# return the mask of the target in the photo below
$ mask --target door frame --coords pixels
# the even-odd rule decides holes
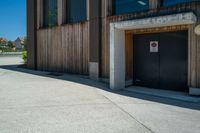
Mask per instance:
[[[197,19],[193,12],[189,12],[187,13],[182,13],[156,17],[134,20],[110,23],[110,89],[116,90],[125,88],[126,81],[125,76],[126,71],[125,68],[126,68],[125,63],[126,58],[125,57],[125,31],[130,30],[136,29],[153,28],[182,25],[194,25],[197,21]],[[189,57],[190,59],[190,54],[193,53],[189,50]],[[190,79],[192,78],[189,71],[188,75],[190,75]],[[188,50],[189,49],[190,49],[191,46],[189,46]],[[188,62],[191,63],[191,60]],[[190,43],[188,45],[192,45]]]

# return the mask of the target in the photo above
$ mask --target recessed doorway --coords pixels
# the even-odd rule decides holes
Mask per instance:
[[[179,91],[188,91],[188,66],[188,31],[178,31],[176,32],[170,32],[158,33],[144,34],[134,35],[133,39],[134,47],[133,75],[133,83],[134,85],[163,89]]]

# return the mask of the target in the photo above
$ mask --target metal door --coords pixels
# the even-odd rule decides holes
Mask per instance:
[[[188,35],[187,31],[181,31],[179,32],[172,32],[164,33],[160,34],[160,44],[161,42],[160,49],[160,88],[166,89],[170,89],[180,91],[186,91],[188,90],[187,81],[187,74],[188,66],[187,68],[188,60],[188,51],[187,53],[188,47],[188,39],[187,35]]]
[[[188,43],[187,36],[187,31],[181,31],[177,32],[157,33],[150,34],[134,35],[133,39],[134,41],[134,55],[134,85],[144,86],[153,88],[157,88],[171,90],[185,91],[188,89],[187,82],[187,65],[188,61],[187,56],[187,41]],[[155,50],[150,47],[152,47],[152,43],[156,42],[157,44],[157,49]]]
[[[133,39],[134,41],[134,70],[134,83],[135,85],[152,87],[153,88],[158,88],[159,86],[159,54],[157,53],[150,53],[150,41],[154,41],[159,39],[159,34],[146,34],[142,35],[135,35]]]

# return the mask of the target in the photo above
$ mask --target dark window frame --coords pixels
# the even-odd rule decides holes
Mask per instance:
[[[85,6],[82,10],[83,14],[79,16],[78,15],[76,16],[72,16],[73,13],[71,12],[73,7],[71,7],[71,3],[69,2],[73,1],[74,3],[74,0],[65,0],[67,1],[66,4],[67,4],[66,7],[66,23],[69,24],[79,23],[87,21],[87,14],[88,16],[87,11],[87,7],[88,9],[87,4],[87,0],[83,0],[85,1],[83,2]],[[75,5],[80,6],[78,4]]]
[[[51,9],[49,8],[51,8],[49,4],[49,1],[51,0],[43,0],[43,26],[48,28],[49,27],[53,27],[58,25],[58,0],[53,0],[55,1],[55,5],[53,6],[56,6],[54,10],[56,10],[51,14],[49,14],[49,13]],[[50,16],[51,15],[53,16]]]
[[[138,10],[134,10],[125,12],[117,13],[116,9],[117,11],[116,6],[116,0],[112,0],[112,15],[116,16],[114,15],[120,15],[134,13],[143,12],[149,10],[150,9],[149,5],[150,6],[149,0],[147,0],[147,3],[146,8]],[[136,3],[136,0],[135,1]],[[134,2],[134,1],[133,0],[133,2]]]
[[[167,1],[169,0],[167,0],[160,0],[160,6],[163,7],[167,7],[174,6],[182,4],[185,4],[193,2],[197,2],[199,0],[180,0],[178,1],[170,0],[169,1],[173,1],[171,3],[169,2],[165,2]]]

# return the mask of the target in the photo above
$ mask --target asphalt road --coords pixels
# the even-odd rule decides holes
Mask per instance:
[[[200,133],[200,107],[199,103],[192,103],[167,99],[166,99],[122,91],[109,91],[108,85],[79,76],[74,75],[52,76],[45,72],[39,72],[17,68],[15,67],[23,62],[19,57],[0,57],[0,133]]]

